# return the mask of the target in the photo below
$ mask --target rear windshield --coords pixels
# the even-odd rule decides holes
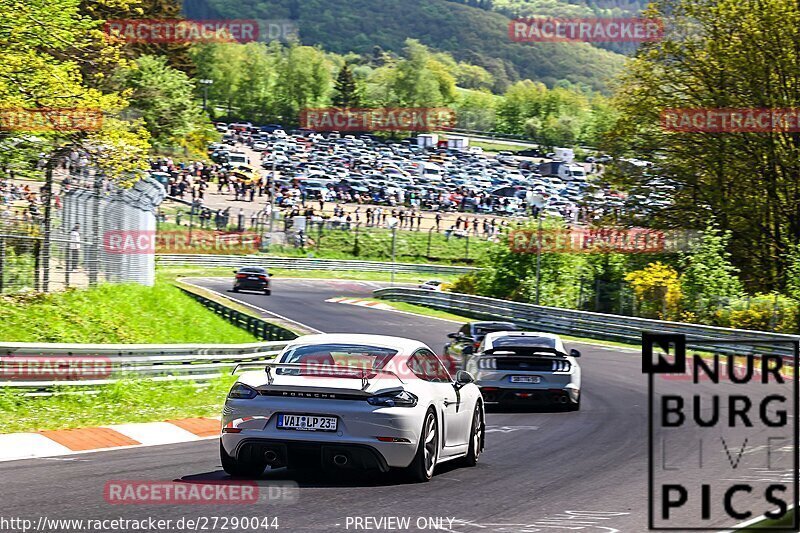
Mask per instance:
[[[243,268],[238,271],[241,273],[265,274],[266,270],[262,268],[250,267],[252,268]]]
[[[488,332],[505,331],[515,331],[519,329],[518,327],[513,324],[491,324],[475,326],[475,334],[481,336],[485,336]]]
[[[352,367],[362,369],[381,369],[398,351],[389,348],[366,345],[348,344],[321,344],[299,346],[286,352],[281,359],[281,363],[301,363]]]
[[[507,337],[500,337],[492,341],[492,348],[495,349],[502,347],[514,347],[537,348],[543,348],[556,349],[556,339],[549,337],[521,336],[509,336]]]

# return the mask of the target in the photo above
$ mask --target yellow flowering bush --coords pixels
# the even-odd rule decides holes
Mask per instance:
[[[640,316],[665,320],[677,320],[680,316],[682,295],[680,279],[677,271],[673,268],[660,262],[648,264],[644,269],[628,273],[624,279],[630,283],[635,295]]]

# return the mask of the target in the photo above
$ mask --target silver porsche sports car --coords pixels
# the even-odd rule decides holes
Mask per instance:
[[[484,414],[482,397],[473,377],[465,371],[459,371],[454,380],[437,356],[425,344],[409,339],[375,335],[324,334],[301,337],[289,344],[272,363],[262,364],[258,370],[243,372],[229,393],[223,409],[220,453],[223,469],[233,476],[258,477],[267,468],[318,466],[331,469],[374,469],[385,472],[392,468],[404,469],[415,481],[430,480],[437,464],[457,459],[470,466],[475,465],[484,446]]]

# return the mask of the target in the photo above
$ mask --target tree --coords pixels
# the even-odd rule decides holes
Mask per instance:
[[[37,132],[38,151],[50,154],[47,168],[52,168],[65,151],[79,145],[92,156],[94,164],[112,179],[122,182],[138,178],[134,171],[146,169],[146,154],[149,147],[147,133],[138,124],[120,120],[119,115],[129,102],[106,81],[114,70],[127,66],[118,46],[99,30],[102,22],[83,15],[79,0],[0,0],[0,24],[3,36],[3,45],[0,49],[0,107],[40,110],[69,108],[83,111],[88,115],[102,113],[102,121],[97,122],[95,127],[71,130],[54,126],[45,132]],[[13,132],[0,132],[0,140],[13,136]],[[119,5],[129,4],[129,0],[118,0]],[[0,161],[10,155],[0,152]]]
[[[781,286],[791,247],[800,241],[800,135],[791,131],[705,133],[669,131],[662,127],[661,114],[665,109],[752,108],[782,109],[796,107],[800,86],[800,31],[800,6],[795,0],[763,0],[755,3],[736,0],[663,0],[656,2],[645,16],[668,17],[671,29],[662,41],[643,46],[623,76],[614,102],[621,112],[610,147],[619,155],[631,152],[644,159],[658,159],[661,174],[675,180],[679,185],[673,208],[659,212],[656,222],[672,227],[702,227],[710,216],[714,216],[722,230],[731,232],[730,249],[734,263],[740,268],[746,286],[763,292]]]
[[[126,87],[130,92],[131,102],[141,114],[143,120],[155,143],[162,146],[171,146],[183,144],[189,137],[199,144],[191,147],[197,152],[202,152],[211,138],[202,134],[210,125],[194,97],[194,84],[184,73],[169,66],[164,56],[142,56],[136,62],[136,68],[121,73]]]
[[[340,70],[334,85],[335,94],[332,100],[333,106],[341,108],[348,108],[359,107],[361,104],[359,95],[354,77],[349,65],[345,64]]]
[[[105,20],[132,19],[165,20],[175,20],[182,19],[182,2],[178,0],[127,0],[120,2],[113,0],[82,0],[81,11],[96,19]],[[128,58],[134,59],[143,55],[160,55],[166,58],[170,66],[182,71],[191,76],[195,74],[195,67],[189,54],[190,44],[185,42],[159,43],[145,43],[141,42],[127,43],[123,40],[125,52]]]

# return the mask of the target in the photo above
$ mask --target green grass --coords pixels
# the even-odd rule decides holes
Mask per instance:
[[[489,152],[496,153],[502,151],[508,151],[515,152],[526,148],[525,146],[505,144],[501,142],[483,142],[470,138],[470,146],[478,147],[482,148],[484,152]],[[519,141],[523,143],[527,141]],[[533,141],[529,141],[527,142],[533,143]]]
[[[306,257],[311,256],[320,258],[389,261],[392,256],[392,231],[371,227],[368,231],[342,230],[327,231],[323,233],[318,247],[319,233],[313,229],[307,236],[310,241],[305,250],[289,246],[273,246],[270,252],[282,255],[296,257]],[[441,233],[422,231],[398,231],[395,254],[396,261],[418,263],[465,264],[481,264],[486,260],[488,251],[494,244],[484,239],[471,237],[467,239],[453,237],[448,239]]]
[[[44,430],[89,427],[119,423],[161,421],[170,419],[219,415],[228,390],[235,381],[235,376],[223,376],[210,382],[199,389],[190,382],[153,382],[146,380],[128,380],[97,388],[98,394],[62,394],[45,397],[25,397],[11,389],[0,390],[0,416],[4,421],[0,433],[8,433]],[[65,386],[64,391],[71,390]]]
[[[256,342],[255,337],[211,312],[167,281],[159,280],[153,288],[134,284],[104,284],[95,288],[54,293],[0,298],[0,342],[126,343],[167,344],[172,343],[211,343],[218,344]]]
[[[298,248],[292,245],[272,245],[269,251],[271,255],[291,257],[311,257],[331,259],[348,259],[382,261],[390,261],[392,256],[392,231],[382,228],[362,228],[358,230],[324,230],[321,236],[316,228],[307,233],[307,243],[305,248]],[[397,262],[479,265],[486,261],[489,250],[496,244],[480,237],[471,236],[467,239],[454,237],[448,239],[444,234],[425,230],[420,231],[398,230],[397,235],[395,257]],[[196,243],[198,253],[249,254],[256,250],[244,246],[239,252],[235,248],[214,250],[210,248],[200,240]],[[188,226],[183,225],[179,226],[171,222],[159,224],[159,231],[175,231],[188,233]],[[197,226],[194,231],[199,235],[211,230],[202,230]],[[188,224],[188,218],[184,217],[182,224]]]
[[[786,527],[781,531],[797,531],[792,528],[794,514],[795,510],[790,510],[781,519],[775,520],[765,520],[750,527],[740,530],[744,532],[755,531],[779,531],[778,527]]]

